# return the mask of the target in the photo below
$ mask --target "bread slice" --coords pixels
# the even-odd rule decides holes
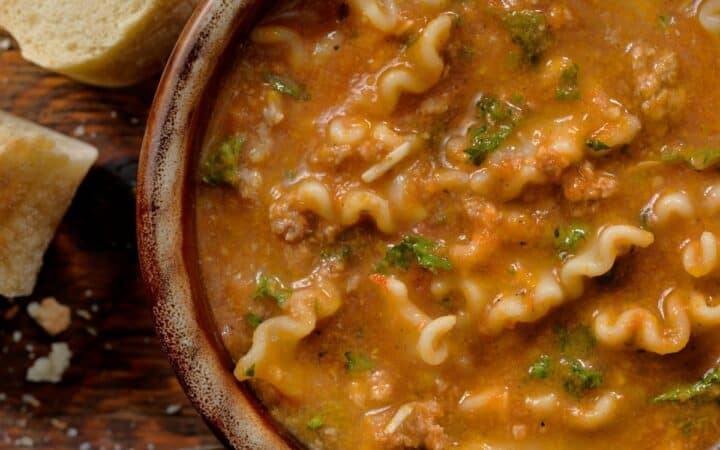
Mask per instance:
[[[163,66],[175,43],[177,38],[198,0],[1,0],[0,5],[0,28],[5,28],[18,41],[24,58],[50,70],[58,72],[85,83],[108,87],[117,87],[131,85],[159,71]]]
[[[42,263],[43,255],[53,236],[56,228],[70,204],[77,188],[97,157],[97,150],[91,146],[0,111],[0,295],[11,298],[31,294]]]

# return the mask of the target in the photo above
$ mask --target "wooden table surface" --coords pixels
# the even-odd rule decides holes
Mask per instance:
[[[134,240],[134,172],[147,114],[157,79],[131,89],[107,90],[88,87],[42,70],[22,60],[14,43],[6,51],[7,38],[0,31],[0,108],[86,141],[100,148],[99,159],[80,190],[45,258],[45,263],[33,296],[10,302],[0,297],[0,449],[27,448],[62,449],[213,449],[221,447],[186,400],[154,334],[148,301],[139,276]],[[60,384],[34,384],[25,381],[25,372],[34,359],[47,353],[52,342],[68,342],[73,354],[72,364]],[[39,300],[52,295],[73,309],[72,326],[60,336],[51,338],[28,317],[25,309],[28,302]],[[77,314],[80,309],[91,313],[89,320]]]

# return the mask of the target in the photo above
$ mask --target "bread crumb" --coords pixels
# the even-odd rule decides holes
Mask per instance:
[[[49,334],[54,336],[63,332],[69,327],[71,319],[71,312],[69,307],[60,303],[53,297],[48,297],[42,300],[40,304],[36,302],[32,302],[28,304],[27,311],[30,316]]]
[[[60,382],[65,371],[69,367],[72,354],[67,344],[62,342],[52,344],[50,354],[46,357],[38,358],[28,370],[26,376],[26,380],[32,382],[45,382],[56,383]]]
[[[17,447],[32,447],[34,446],[34,442],[32,438],[26,436],[16,439],[13,444]]]
[[[7,38],[0,38],[0,51],[6,51],[11,49],[12,47],[12,43],[11,39],[6,37]]]
[[[166,407],[165,414],[168,415],[174,415],[178,413],[182,409],[182,405],[178,404],[171,404]]]
[[[67,423],[61,420],[55,418],[51,418],[53,419],[50,419],[50,424],[55,428],[59,430],[65,430],[67,427]]]
[[[76,315],[86,320],[91,320],[92,318],[92,316],[89,311],[88,311],[84,309],[79,309],[75,310]]]
[[[84,125],[78,125],[73,131],[73,136],[78,137],[84,137],[86,133],[86,129]]]
[[[41,403],[37,398],[30,394],[22,394],[21,400],[22,402],[31,406],[35,408],[38,408],[41,404]]]

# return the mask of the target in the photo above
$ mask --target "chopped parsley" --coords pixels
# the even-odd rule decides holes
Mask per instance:
[[[602,373],[599,371],[585,366],[581,360],[573,360],[570,364],[570,373],[564,382],[563,386],[567,392],[579,397],[581,395],[587,390],[593,389],[599,387],[603,381]]]
[[[521,10],[509,13],[503,18],[503,22],[510,34],[512,41],[520,47],[523,54],[523,59],[526,63],[533,64],[537,64],[550,43],[551,39],[551,35],[544,14],[540,12],[532,10]]]
[[[664,146],[660,152],[661,160],[667,162],[687,162],[693,169],[702,171],[715,166],[720,162],[720,148],[691,149],[680,145],[678,146]]]
[[[391,267],[399,267],[406,271],[413,260],[421,267],[430,271],[436,274],[438,269],[451,270],[452,266],[447,258],[438,255],[438,251],[441,246],[437,243],[419,236],[405,236],[400,243],[393,245],[388,248],[384,257],[377,266],[376,271],[384,273]]]
[[[486,124],[480,127],[472,130],[471,135],[471,140],[470,147],[464,150],[468,155],[470,160],[476,165],[480,165],[485,158],[499,147],[502,143],[510,134],[513,128],[511,125],[500,125],[496,128],[492,128]]]
[[[509,106],[498,100],[492,97],[484,96],[476,103],[477,116],[481,118],[485,118],[489,121],[504,121],[512,118],[513,111]]]
[[[284,287],[283,283],[276,277],[267,275],[263,273],[260,273],[257,278],[255,292],[254,290],[253,299],[259,299],[268,297],[274,299],[281,306],[288,298],[292,292],[292,290]]]
[[[529,367],[528,372],[529,376],[536,379],[544,379],[548,377],[552,372],[552,361],[550,356],[546,354],[542,354],[538,359],[538,360]]]
[[[308,100],[311,98],[309,93],[308,93],[305,85],[286,76],[269,73],[266,73],[265,79],[275,91],[293,98],[297,100]]]
[[[248,377],[254,377],[255,375],[255,363],[248,368],[246,369],[245,374]]]
[[[223,185],[233,187],[237,187],[239,183],[238,167],[245,140],[244,136],[233,136],[224,141],[207,155],[201,166],[201,178],[204,183],[211,185]]]
[[[673,18],[668,16],[663,15],[659,15],[658,18],[661,28],[666,28],[673,24]]]
[[[561,355],[569,357],[585,357],[589,355],[596,345],[596,340],[589,325],[579,324],[571,328],[563,326],[554,329],[556,338]]]
[[[502,102],[492,97],[484,96],[476,103],[477,113],[477,117],[485,123],[480,126],[469,131],[469,147],[464,150],[470,160],[476,165],[480,165],[488,155],[497,150],[504,141],[511,134],[520,115],[519,111],[515,106],[508,103]]]
[[[313,431],[315,431],[322,427],[324,424],[322,417],[318,416],[313,416],[313,417],[309,419],[306,423],[307,428]]]
[[[610,149],[611,147],[607,144],[599,140],[591,139],[590,139],[585,142],[586,147],[587,147],[594,151],[601,151]]]
[[[253,328],[256,328],[265,320],[261,317],[251,311],[247,313],[245,317],[248,324]]]
[[[716,367],[706,373],[701,380],[689,386],[680,386],[655,397],[652,401],[653,403],[666,402],[684,402],[689,400],[705,398],[717,399],[720,395],[720,367]]]
[[[554,229],[554,247],[561,260],[566,260],[569,256],[571,254],[577,250],[581,242],[585,241],[589,233],[586,228],[578,225],[573,226],[559,227]]]
[[[345,368],[351,373],[357,373],[373,369],[375,365],[373,361],[368,357],[362,353],[346,352],[344,353],[345,361]]]
[[[579,74],[579,67],[577,63],[573,63],[563,69],[556,91],[556,99],[561,101],[576,100],[580,98],[580,91],[578,82]]]

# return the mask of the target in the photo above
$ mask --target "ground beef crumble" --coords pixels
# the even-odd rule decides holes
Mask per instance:
[[[390,448],[425,448],[429,450],[438,450],[448,448],[449,438],[445,433],[443,427],[437,423],[437,419],[443,416],[444,412],[441,406],[436,401],[412,402],[412,412],[403,422],[396,431],[390,434],[386,434],[382,431],[375,434],[380,443],[386,445]]]
[[[297,242],[312,233],[313,227],[310,221],[306,215],[292,208],[287,201],[277,201],[272,204],[269,209],[270,228],[272,232],[280,236],[287,242]]]
[[[563,192],[566,199],[572,202],[586,201],[603,199],[611,197],[617,191],[617,180],[611,173],[596,170],[590,162],[586,161],[579,166],[569,169],[562,175],[562,182]]]
[[[642,43],[636,43],[631,50],[632,69],[635,77],[635,94],[639,102],[641,110],[646,117],[654,121],[672,120],[677,119],[684,107],[686,100],[686,94],[683,88],[678,86],[679,70],[679,61],[676,53],[668,50],[661,51]]]

